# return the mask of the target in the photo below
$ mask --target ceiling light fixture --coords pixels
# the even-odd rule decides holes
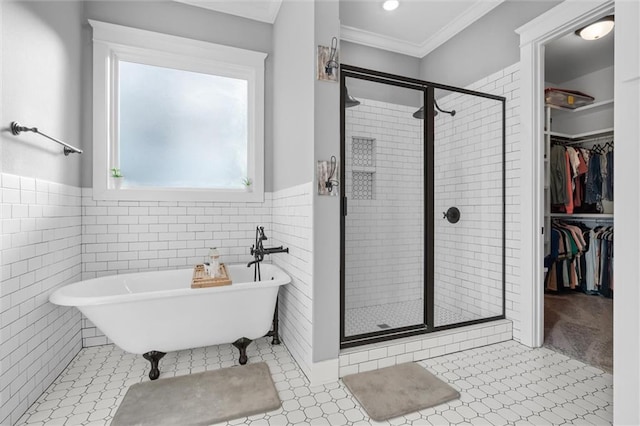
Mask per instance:
[[[596,40],[601,38],[607,35],[613,29],[614,25],[614,15],[610,15],[602,18],[597,21],[590,24],[576,31],[575,30],[575,34],[586,40]]]
[[[383,4],[383,8],[387,11],[392,11],[398,8],[399,4],[399,0],[386,0]]]

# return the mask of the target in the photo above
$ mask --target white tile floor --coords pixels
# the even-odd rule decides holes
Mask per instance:
[[[511,341],[430,359],[418,363],[461,392],[461,399],[381,423],[373,423],[341,381],[323,386],[311,387],[284,345],[272,347],[266,339],[260,339],[249,347],[249,362],[267,361],[283,404],[282,408],[272,412],[232,421],[226,424],[277,425],[297,424],[328,425],[406,424],[421,425],[471,424],[476,425],[549,425],[554,424],[605,425],[612,423],[612,375],[545,348],[531,349]],[[148,363],[139,356],[129,354],[112,345],[83,349],[73,361],[19,421],[18,425],[108,425],[128,388],[133,383],[148,380]],[[237,364],[237,354],[230,344],[170,353],[161,361],[161,378],[220,368]]]
[[[345,335],[351,336],[388,329],[396,328],[414,325],[423,323],[424,317],[424,303],[422,299],[410,301],[391,303],[359,308],[353,308],[345,310]],[[469,320],[469,318],[436,305],[434,312],[434,321],[436,326],[440,326],[459,323]],[[378,327],[383,324],[389,325],[388,328]]]

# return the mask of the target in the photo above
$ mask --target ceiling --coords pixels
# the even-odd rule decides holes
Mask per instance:
[[[421,58],[426,55],[503,2],[505,0],[400,0],[400,5],[395,11],[387,12],[382,7],[383,0],[340,0],[341,39]]]
[[[394,11],[388,12],[382,9],[383,0],[326,0],[340,2],[341,38],[340,39],[421,58],[442,44],[500,4],[505,0],[400,0],[400,6]],[[182,3],[264,22],[274,23],[283,0],[174,0]]]
[[[612,33],[598,40],[586,41],[572,32],[545,45],[545,81],[552,83],[559,84],[610,66],[614,64],[614,29]]]
[[[506,0],[400,0],[400,6],[394,11],[388,12],[382,9],[383,0],[324,0],[328,1],[340,1],[341,39],[352,42],[421,58],[429,53],[499,5]],[[582,75],[613,65],[613,34],[596,41],[585,41],[572,32],[546,45],[545,76],[547,81],[557,83],[565,82]],[[274,24],[283,0],[174,0],[179,2],[207,9]]]

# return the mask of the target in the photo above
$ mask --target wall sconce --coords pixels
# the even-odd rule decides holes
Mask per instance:
[[[337,179],[338,171],[338,164],[335,156],[331,156],[331,161],[317,161],[318,195],[339,196],[338,186],[341,185]]]
[[[336,58],[337,52],[337,38],[333,36],[329,55],[329,60],[325,64],[325,71],[327,75],[331,76],[333,73],[333,69],[338,69],[339,65]]]
[[[317,57],[317,79],[325,81],[337,81],[337,71],[339,67],[337,45],[338,42],[336,37],[333,37],[331,43],[331,47],[322,46],[318,46]]]

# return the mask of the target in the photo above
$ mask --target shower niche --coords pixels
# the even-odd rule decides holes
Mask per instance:
[[[341,348],[349,347],[505,318],[505,132],[504,115],[505,99],[501,97],[346,65],[341,65],[341,155],[344,165],[340,172],[344,188],[341,198]],[[460,217],[455,221],[448,220],[446,213],[455,205]]]
[[[375,138],[358,136],[352,136],[351,141],[347,155],[347,161],[351,166],[352,174],[352,178],[350,182],[350,191],[353,200],[371,200],[375,199],[375,173],[376,169],[375,150]]]

